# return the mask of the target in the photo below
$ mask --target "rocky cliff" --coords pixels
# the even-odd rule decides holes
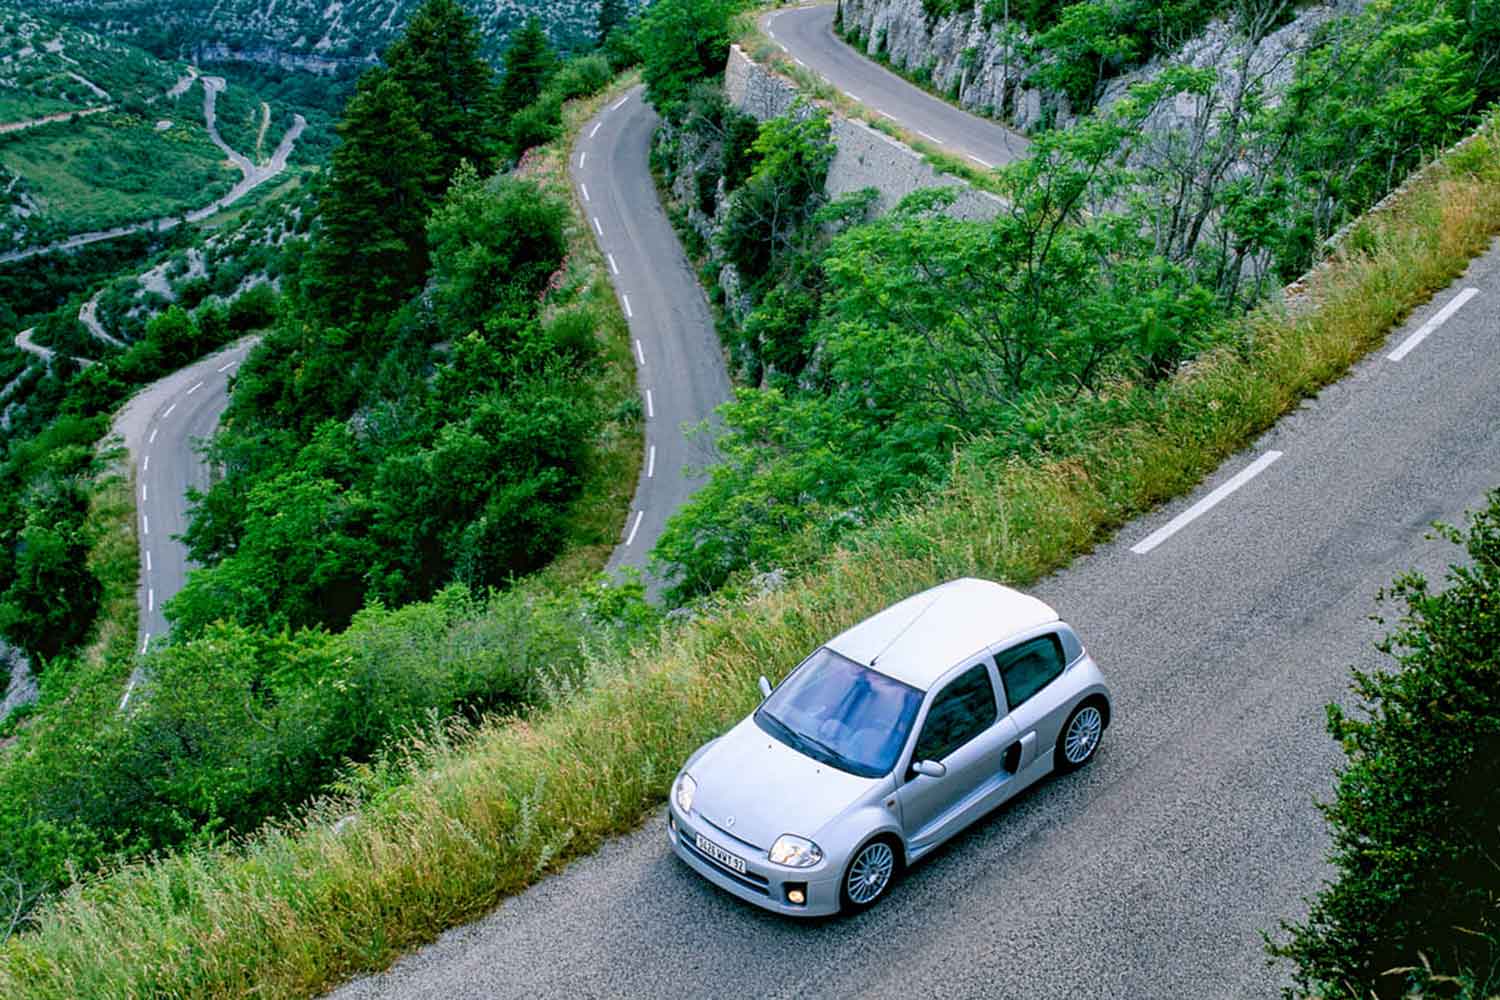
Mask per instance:
[[[1075,112],[1065,95],[1037,85],[1036,72],[1052,56],[1039,48],[1018,21],[986,20],[984,2],[976,2],[949,15],[930,17],[922,0],[840,0],[844,37],[871,56],[888,61],[896,69],[925,83],[969,110],[1030,129],[1051,121],[1066,124]],[[1132,84],[1153,77],[1168,63],[1220,70],[1220,91],[1234,88],[1244,67],[1272,93],[1290,81],[1294,55],[1317,27],[1335,15],[1360,10],[1365,0],[1333,0],[1300,7],[1286,23],[1265,34],[1251,52],[1243,51],[1243,34],[1227,19],[1216,20],[1177,49],[1116,76],[1106,84],[1099,104],[1106,106],[1119,98]],[[1188,119],[1196,112],[1189,102],[1179,102],[1177,118]],[[1164,128],[1173,126],[1173,113],[1161,117]]]

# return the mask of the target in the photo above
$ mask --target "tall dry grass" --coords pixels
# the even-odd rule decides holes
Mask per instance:
[[[950,485],[939,495],[861,533],[789,587],[666,629],[653,653],[606,666],[595,684],[562,706],[528,722],[494,721],[459,740],[435,732],[414,748],[410,780],[341,825],[333,802],[303,824],[266,832],[236,849],[163,858],[80,885],[42,910],[38,928],[0,949],[0,995],[10,998],[287,997],[316,993],[481,913],[613,834],[629,829],[661,801],[679,762],[701,741],[728,725],[756,702],[755,676],[788,668],[815,644],[895,599],[955,575],[975,574],[1024,584],[1074,558],[1133,515],[1188,488],[1305,396],[1337,377],[1383,338],[1392,324],[1453,279],[1500,227],[1500,171],[1495,128],[1404,191],[1308,284],[1308,304],[1294,315],[1270,308],[1251,316],[1236,347],[1202,360],[1135,410],[1135,416],[1066,460],[1048,464],[960,462]]]

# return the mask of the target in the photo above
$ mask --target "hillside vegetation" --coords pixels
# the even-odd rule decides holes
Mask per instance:
[[[208,246],[184,248],[158,276],[177,298],[124,349],[94,349],[100,362],[80,371],[58,362],[47,375],[63,389],[49,421],[27,439],[11,438],[0,471],[0,501],[10,513],[0,569],[0,625],[40,671],[42,701],[0,730],[15,737],[0,755],[0,862],[26,911],[81,870],[187,845],[214,845],[303,806],[401,734],[436,720],[530,710],[563,697],[598,657],[618,655],[656,621],[636,585],[608,589],[593,580],[619,531],[640,448],[632,364],[622,318],[582,222],[571,213],[561,145],[527,149],[523,137],[565,131],[565,104],[611,84],[610,63],[600,55],[560,61],[534,24],[501,87],[479,54],[473,22],[448,0],[430,0],[350,101],[327,177],[316,186],[315,221],[261,238],[280,289],[224,285],[228,305],[209,296]],[[97,609],[120,591],[99,556],[111,532],[94,517],[102,459],[94,450],[110,409],[134,387],[252,329],[270,328],[237,374],[223,430],[211,447],[225,474],[199,502],[189,539],[203,564],[168,609],[174,634],[144,659],[149,682],[121,715],[119,687],[137,660],[129,633],[96,656],[81,655]],[[180,266],[202,277],[171,282]]]
[[[320,0],[36,0],[36,10],[131,40],[154,53],[176,58],[211,47],[209,58],[238,55],[273,63],[277,54],[302,58],[292,64],[314,69],[372,61],[397,38],[420,4],[418,0],[356,0],[331,5]],[[468,3],[466,7],[477,20],[483,53],[494,62],[508,49],[511,35],[536,16],[554,43],[565,50],[587,50],[594,44],[600,9],[600,0],[517,0],[498,4]]]

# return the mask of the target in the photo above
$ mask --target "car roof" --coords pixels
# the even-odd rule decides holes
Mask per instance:
[[[967,578],[951,581],[902,600],[839,635],[826,645],[841,655],[912,686],[926,691],[948,670],[985,647],[1058,620],[1056,611],[1040,600],[994,582]]]

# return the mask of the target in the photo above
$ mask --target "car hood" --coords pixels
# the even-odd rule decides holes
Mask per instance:
[[[693,809],[716,826],[761,849],[767,851],[779,836],[789,833],[813,839],[823,827],[883,780],[866,778],[845,772],[795,751],[762,731],[750,717],[710,745],[688,770],[698,784]]]

